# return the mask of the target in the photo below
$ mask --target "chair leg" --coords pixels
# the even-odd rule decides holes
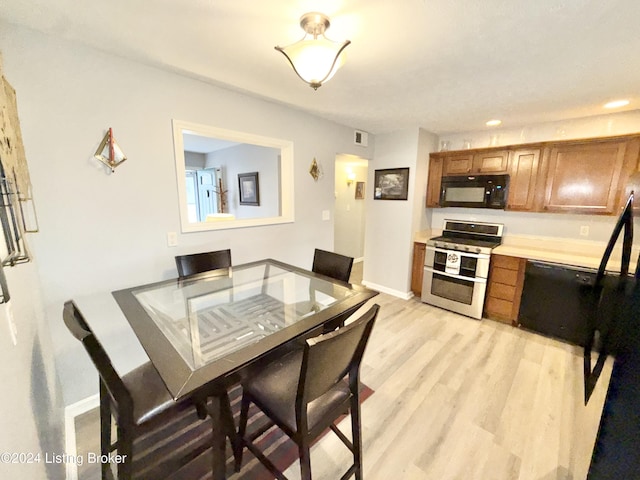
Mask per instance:
[[[101,380],[100,382],[99,388],[100,392],[100,434],[101,454],[102,456],[106,455],[108,456],[111,450],[111,429],[112,423],[110,403],[110,399]],[[101,465],[101,473],[103,479],[109,479],[110,470],[110,465],[104,461]]]
[[[234,452],[235,464],[235,471],[239,472],[241,468],[244,445],[244,437],[246,433],[246,429],[248,418],[248,413],[251,401],[244,393],[241,402],[241,408],[236,449]]]
[[[118,425],[117,434],[118,434],[117,447],[118,455],[123,455],[123,461],[117,465],[118,480],[130,480],[133,475],[133,432],[130,426]],[[106,462],[105,463],[110,467],[110,463]]]
[[[301,480],[312,480],[311,472],[310,457],[310,453],[309,440],[304,436],[298,446],[299,452],[300,465],[301,473]]]
[[[355,473],[355,480],[362,480],[362,450],[361,427],[360,403],[358,394],[352,395],[351,402],[351,410],[352,438]]]

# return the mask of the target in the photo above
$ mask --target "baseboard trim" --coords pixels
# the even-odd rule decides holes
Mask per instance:
[[[404,292],[393,289],[367,281],[363,281],[362,283],[365,287],[387,294],[406,300],[410,299],[414,296],[413,292],[409,291],[410,292]]]
[[[364,261],[364,257],[359,257],[354,259],[353,263],[360,263]]]
[[[76,417],[89,411],[99,406],[100,402],[98,393],[73,404],[66,406],[64,411],[65,419],[65,450],[66,454],[76,456],[77,452],[75,420]],[[66,465],[66,480],[78,480],[78,475],[77,464],[69,461]]]

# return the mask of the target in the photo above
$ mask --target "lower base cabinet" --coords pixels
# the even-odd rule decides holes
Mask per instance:
[[[488,318],[506,323],[512,325],[517,325],[518,314],[523,287],[526,264],[527,260],[523,258],[493,254],[491,257],[491,263],[484,309],[484,316]]]
[[[416,296],[421,297],[425,257],[426,243],[414,242],[413,258],[412,267],[411,290]]]

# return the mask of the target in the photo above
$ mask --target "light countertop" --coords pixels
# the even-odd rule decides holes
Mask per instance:
[[[596,269],[598,268],[606,246],[606,242],[600,242],[562,238],[510,235],[504,235],[502,244],[493,250],[494,254],[518,257],[528,259]],[[620,238],[610,258],[607,270],[614,271],[620,271],[621,246],[622,242]],[[414,235],[414,242],[426,243],[427,239],[438,235],[441,231],[425,230]],[[634,271],[640,250],[640,245],[635,245],[632,249],[630,271]]]

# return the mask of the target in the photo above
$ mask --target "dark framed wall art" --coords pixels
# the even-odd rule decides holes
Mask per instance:
[[[389,169],[375,170],[374,175],[374,200],[407,200],[408,196],[409,172],[409,168],[398,168],[394,169]]]
[[[258,206],[260,205],[259,192],[259,183],[258,172],[238,174],[239,192],[239,201],[240,205],[247,205]]]

